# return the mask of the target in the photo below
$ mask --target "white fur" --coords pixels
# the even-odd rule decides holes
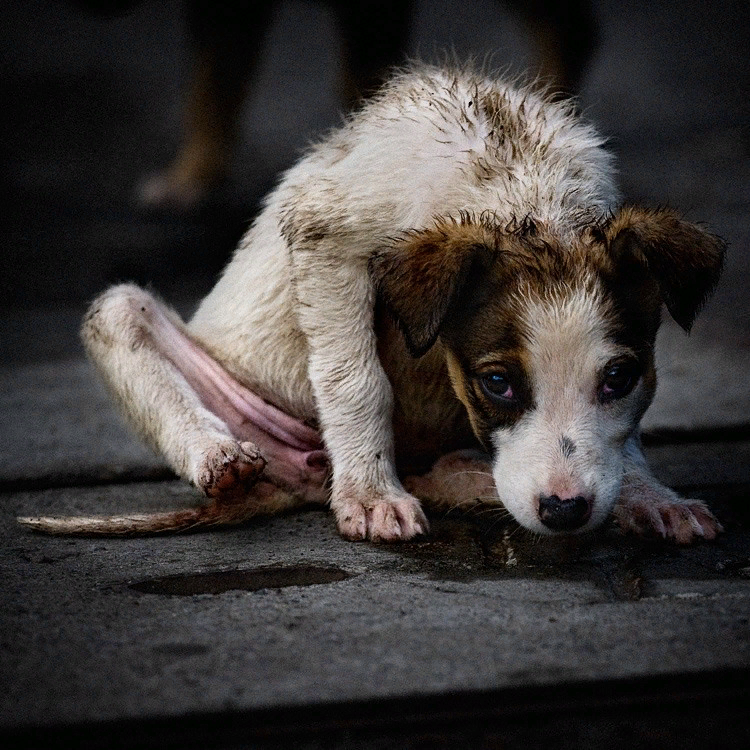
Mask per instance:
[[[432,227],[435,218],[489,213],[498,226],[531,215],[563,242],[584,227],[601,221],[617,204],[612,162],[599,135],[575,116],[570,105],[471,71],[418,67],[400,74],[343,126],[316,145],[281,180],[216,285],[186,327],[150,295],[129,285],[108,291],[92,306],[83,333],[87,348],[135,429],[163,454],[180,475],[206,489],[227,465],[244,477],[253,475],[257,458],[226,423],[206,409],[178,361],[180,344],[167,344],[167,318],[245,386],[298,419],[320,424],[332,469],[331,504],[343,534],[350,538],[403,539],[428,530],[418,500],[403,489],[395,468],[392,416],[394,395],[378,354],[374,322],[375,291],[367,269],[369,258],[400,233]],[[593,404],[594,372],[618,353],[604,340],[599,300],[585,292],[559,305],[522,305],[534,334],[529,346],[538,407],[512,431],[493,435],[499,458],[493,472],[500,498],[523,525],[542,531],[535,509],[538,495],[568,491],[596,495],[597,501],[587,528],[598,524],[616,503],[626,463],[635,477],[648,477],[635,442],[627,459],[622,447],[633,426],[627,419],[606,420]],[[578,444],[576,455],[565,463],[553,449],[563,432]],[[291,492],[299,500],[321,500],[320,486]],[[295,501],[284,495],[267,494],[279,508]]]
[[[401,487],[394,469],[390,386],[376,355],[373,328],[374,293],[366,273],[367,258],[397,232],[430,226],[435,216],[492,210],[500,220],[531,213],[564,235],[603,216],[616,201],[610,157],[601,147],[603,139],[573,116],[567,104],[551,104],[530,90],[514,88],[480,75],[422,69],[399,76],[381,94],[287,173],[220,280],[196,313],[188,328],[220,360],[254,386],[273,395],[275,402],[300,418],[319,417],[333,468],[332,506],[341,520],[354,507],[356,528],[349,535],[361,536],[365,508],[380,502],[406,504],[416,519],[419,509]],[[492,120],[478,103],[487,101],[497,110]],[[362,393],[368,393],[367,409],[362,406]],[[470,176],[483,169],[483,180]]]
[[[597,526],[610,514],[619,497],[624,469],[624,445],[635,424],[634,405],[638,402],[638,387],[628,398],[628,404],[603,407],[597,397],[599,374],[609,361],[628,352],[609,340],[605,301],[594,290],[581,288],[573,294],[569,292],[556,301],[551,299],[542,304],[538,300],[526,299],[519,303],[525,314],[525,328],[531,332],[527,350],[536,407],[528,411],[511,430],[498,429],[492,437],[497,459],[493,472],[499,498],[518,521],[528,528],[541,533],[551,533],[540,521],[537,511],[538,497],[554,495],[563,498],[583,496],[594,500],[591,516],[580,532]],[[565,456],[559,446],[563,437],[575,444],[575,453]]]

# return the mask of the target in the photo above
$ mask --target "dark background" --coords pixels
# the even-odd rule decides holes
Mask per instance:
[[[198,212],[145,211],[133,197],[141,179],[168,163],[179,143],[181,111],[194,53],[184,20],[184,8],[175,0],[145,0],[121,16],[94,15],[76,3],[50,0],[30,0],[3,4],[0,13],[2,224],[3,271],[0,283],[0,303],[6,322],[1,342],[7,359],[28,361],[78,351],[74,327],[86,300],[111,282],[130,279],[152,284],[185,312],[209,287],[279,171],[290,164],[308,141],[340,121],[342,102],[336,90],[341,44],[333,11],[322,3],[288,0],[277,3],[245,104],[230,179]],[[746,295],[750,194],[749,4],[745,2],[685,3],[662,0],[648,2],[597,0],[592,3],[598,42],[582,80],[581,110],[601,128],[620,157],[623,189],[627,199],[674,205],[726,237],[732,246],[728,272],[713,309],[737,322],[747,313]],[[460,57],[490,55],[494,65],[515,72],[536,68],[536,52],[514,7],[492,0],[417,2],[409,29],[407,53],[434,61],[450,48]],[[47,309],[48,330],[25,331],[23,309]]]

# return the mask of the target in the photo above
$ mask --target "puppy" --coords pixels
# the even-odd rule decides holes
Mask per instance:
[[[132,426],[177,472],[213,499],[207,506],[173,513],[109,518],[21,519],[30,526],[51,532],[124,533],[173,530],[230,522],[311,502],[329,504],[346,539],[405,540],[429,531],[419,498],[440,507],[465,507],[478,502],[503,504],[521,525],[540,534],[583,532],[599,526],[613,512],[623,528],[685,541],[714,537],[722,527],[702,502],[682,499],[651,477],[642,455],[637,427],[655,391],[654,346],[662,305],[686,331],[718,279],[724,255],[723,242],[670,211],[618,206],[612,160],[595,130],[578,119],[570,105],[469,70],[416,66],[395,76],[382,91],[285,174],[218,282],[187,325],[151,294],[130,284],[114,287],[95,300],[82,325],[86,349]]]

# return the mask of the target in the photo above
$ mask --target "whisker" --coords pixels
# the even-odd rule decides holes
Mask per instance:
[[[502,515],[498,515],[490,525],[484,531],[485,534],[489,534],[500,524],[505,520],[506,516]]]
[[[486,504],[475,505],[472,509],[474,515],[491,514],[499,513],[504,515],[511,516],[510,512],[503,506],[495,503],[496,504],[484,503]]]
[[[494,508],[490,506],[485,506],[479,505],[471,507],[471,514],[474,516],[478,516],[492,514],[498,512],[499,510],[498,508]]]
[[[541,533],[525,529],[527,532],[530,538],[532,546],[538,546],[544,540],[545,536]]]
[[[447,517],[450,513],[458,512],[467,513],[472,512],[477,508],[477,504],[474,498],[470,499],[462,499],[458,500],[444,511],[443,517]]]

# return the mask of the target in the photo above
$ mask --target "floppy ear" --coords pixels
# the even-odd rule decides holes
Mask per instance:
[[[492,249],[496,242],[495,234],[490,228],[480,223],[448,220],[439,222],[436,227],[407,233],[390,246],[379,251],[370,258],[369,270],[379,296],[402,330],[410,354],[416,358],[425,354],[436,341],[442,325],[451,308],[477,272],[491,261]]]
[[[670,209],[651,210],[626,205],[604,228],[611,254],[617,264],[635,264],[648,272],[657,282],[662,299],[673,318],[688,333],[695,318],[717,283],[722,269],[726,245],[720,238],[707,232],[698,226],[681,219]]]

